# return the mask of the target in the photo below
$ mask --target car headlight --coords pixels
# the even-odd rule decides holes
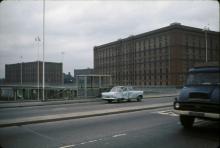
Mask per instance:
[[[177,102],[175,102],[174,107],[175,109],[179,109],[180,108],[180,104]]]

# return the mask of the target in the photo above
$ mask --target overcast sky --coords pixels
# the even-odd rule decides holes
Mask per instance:
[[[55,62],[64,62],[64,73],[70,72],[73,74],[74,69],[93,67],[93,47],[99,45],[130,36],[146,32],[163,27],[167,26],[171,23],[178,22],[184,25],[202,28],[206,26],[215,31],[219,31],[219,3],[216,1],[207,0],[200,1],[196,0],[192,1],[177,1],[173,0],[149,1],[146,0],[140,1],[125,0],[121,1],[112,0],[106,1],[91,1],[87,0],[81,1],[76,1],[46,0],[45,27],[45,57],[46,61]],[[17,63],[21,61],[26,62],[37,61],[38,45],[35,39],[38,35],[41,40],[39,44],[40,59],[42,59],[42,36],[43,5],[42,1],[34,0],[8,0],[0,3],[0,78],[5,77],[5,64]]]

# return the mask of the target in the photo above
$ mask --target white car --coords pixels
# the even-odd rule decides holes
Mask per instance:
[[[134,89],[130,86],[117,86],[113,87],[110,91],[111,92],[103,92],[102,94],[102,98],[103,100],[107,100],[110,104],[112,101],[116,101],[119,102],[123,100],[131,101],[131,99],[136,99],[137,101],[141,101],[143,97],[143,91],[139,91],[133,90]]]

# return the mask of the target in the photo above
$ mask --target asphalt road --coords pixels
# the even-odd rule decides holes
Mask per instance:
[[[77,112],[90,111],[94,110],[111,109],[122,107],[137,106],[145,105],[148,104],[163,103],[172,102],[174,99],[174,97],[162,97],[164,98],[159,98],[145,99],[144,98],[142,102],[131,101],[133,102],[112,103],[110,104],[105,101],[95,102],[80,103],[68,104],[51,105],[41,106],[20,107],[12,108],[1,108],[0,111],[0,118],[1,120],[8,119],[12,119],[24,117],[30,117],[37,116],[50,115],[68,113]]]
[[[126,113],[79,119],[69,120],[21,126],[17,126],[4,128],[0,128],[0,142],[3,148],[27,148],[39,148],[43,147],[62,148],[74,147],[85,148],[162,148],[216,148],[219,144],[219,130],[220,132],[219,124],[215,122],[197,121],[193,130],[184,130],[179,123],[178,116],[172,113],[171,108],[162,108],[151,110],[141,111]]]

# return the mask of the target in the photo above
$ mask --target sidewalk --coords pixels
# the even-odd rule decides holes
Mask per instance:
[[[40,101],[27,101],[11,102],[0,102],[0,109],[3,108],[8,108],[23,107],[38,106],[53,105],[64,104],[81,103],[92,102],[96,102],[101,101],[101,98],[91,98],[87,99],[81,98],[76,98],[78,99],[68,100],[51,100],[42,102]]]
[[[51,105],[66,104],[79,103],[94,102],[98,102],[103,100],[100,98],[86,98],[88,99],[82,98],[76,98],[78,99],[68,100],[52,100],[43,102],[35,101],[23,101],[15,102],[11,102],[7,101],[9,102],[3,101],[5,102],[0,102],[0,109],[3,108],[8,108],[23,107],[40,106]],[[179,94],[176,93],[172,93],[174,94],[160,94],[154,95],[150,94],[148,95],[144,95],[144,99],[156,98],[165,97],[175,97]]]

